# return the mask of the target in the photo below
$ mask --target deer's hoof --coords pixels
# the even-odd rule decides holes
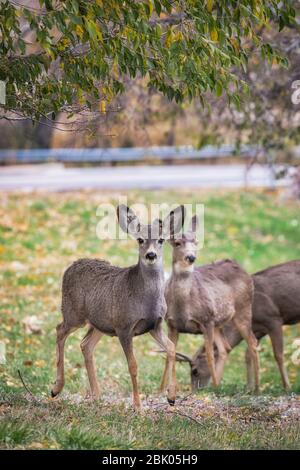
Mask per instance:
[[[58,382],[60,383],[55,383],[52,388],[51,391],[51,397],[53,398],[57,396],[61,391],[63,388],[64,383],[62,383]]]
[[[170,406],[174,406],[175,404],[175,399],[173,399],[167,398],[168,402]]]

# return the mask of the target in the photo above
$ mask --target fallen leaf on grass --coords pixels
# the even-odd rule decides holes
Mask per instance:
[[[44,445],[42,443],[38,442],[33,442],[27,447],[30,449],[43,449],[44,447]]]
[[[10,387],[17,387],[17,385],[13,382],[10,380],[6,380],[6,385]]]
[[[35,366],[40,368],[44,367],[46,363],[45,362],[44,360],[36,360],[34,363]]]
[[[18,261],[12,261],[10,265],[11,269],[15,271],[26,271],[27,269],[26,265]]]
[[[33,364],[34,363],[30,360],[25,360],[24,362],[23,360],[23,365],[28,366],[32,366]]]
[[[13,329],[12,328],[11,325],[3,325],[3,329],[4,329],[9,332]]]
[[[42,334],[42,322],[41,320],[37,318],[38,317],[34,315],[32,316],[28,316],[23,319],[22,323],[25,329],[25,332],[28,334]]]

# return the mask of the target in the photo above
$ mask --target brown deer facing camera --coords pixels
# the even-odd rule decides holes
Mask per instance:
[[[300,260],[294,260],[268,268],[262,271],[253,274],[254,290],[252,328],[255,335],[258,341],[265,336],[269,334],[271,340],[274,356],[280,372],[283,386],[287,391],[290,387],[288,376],[284,363],[282,325],[293,325],[300,322]],[[180,353],[177,356],[178,360],[189,362],[191,369],[191,383],[194,390],[208,385],[211,377],[206,361],[205,348],[201,347],[192,358]],[[232,321],[224,326],[223,333],[232,349],[238,345],[242,340],[242,336],[236,328]],[[217,364],[224,359],[216,352],[216,358]],[[249,361],[249,356],[247,350],[245,359]],[[218,367],[223,368],[222,364]]]
[[[62,287],[62,308],[63,322],[57,326],[57,375],[55,384],[52,390],[52,396],[56,396],[64,387],[64,344],[69,334],[81,327],[88,325],[89,329],[81,344],[90,385],[92,397],[98,398],[100,391],[96,375],[93,354],[94,349],[103,334],[118,337],[127,359],[129,371],[132,380],[134,409],[139,410],[141,406],[137,377],[137,365],[133,350],[133,337],[149,332],[161,347],[167,352],[168,362],[166,383],[170,384],[168,392],[168,402],[174,405],[176,389],[176,379],[174,374],[175,348],[163,331],[162,324],[166,311],[166,304],[164,296],[164,279],[162,246],[165,237],[172,236],[181,229],[184,221],[183,207],[179,207],[170,213],[164,221],[156,220],[150,225],[141,225],[135,213],[123,204],[117,207],[118,220],[122,229],[136,239],[138,245],[139,259],[136,265],[125,268],[113,266],[105,261],[97,259],[81,259],[73,263],[64,273]]]
[[[231,320],[242,337],[247,343],[249,351],[249,375],[253,370],[255,391],[259,389],[259,361],[256,348],[257,342],[251,328],[252,315],[253,282],[251,277],[236,262],[227,260],[200,267],[193,267],[196,259],[196,233],[197,217],[193,216],[190,230],[179,239],[174,237],[169,239],[173,250],[173,256],[172,273],[166,284],[165,293],[167,304],[167,311],[166,320],[168,325],[169,337],[176,346],[179,333],[203,334],[205,343],[205,356],[214,387],[219,384],[223,373],[223,366],[230,347],[222,332],[223,326]],[[170,361],[167,357],[165,369],[161,385],[162,390],[166,387]],[[214,344],[218,350],[218,354],[223,360],[215,365],[214,350]]]

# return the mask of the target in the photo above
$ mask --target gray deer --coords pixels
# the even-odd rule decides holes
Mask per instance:
[[[300,322],[300,260],[294,260],[288,262],[273,266],[256,273],[252,276],[254,283],[254,292],[252,326],[253,331],[258,341],[265,336],[269,334],[271,340],[274,356],[278,366],[284,388],[288,390],[290,387],[287,371],[284,364],[283,337],[282,325],[293,325]],[[201,347],[192,358],[180,353],[176,354],[179,361],[187,361],[191,367],[191,381],[193,390],[206,386],[209,382],[210,378],[210,374],[206,361],[205,348]],[[223,332],[232,350],[242,341],[242,336],[236,328],[234,324],[231,322],[224,326]],[[217,363],[223,360],[216,350],[216,359]],[[248,350],[246,353],[246,360],[249,361]]]
[[[98,398],[100,391],[96,375],[93,354],[94,349],[103,334],[118,337],[127,359],[133,390],[133,403],[136,410],[141,408],[137,377],[137,365],[133,350],[133,337],[149,332],[157,342],[167,353],[169,366],[167,372],[169,387],[167,398],[170,404],[175,403],[176,380],[172,373],[175,360],[175,347],[163,331],[162,325],[166,310],[166,304],[164,296],[164,279],[162,247],[165,238],[172,236],[181,229],[184,222],[184,207],[180,206],[169,214],[163,221],[157,219],[150,225],[142,225],[133,211],[124,205],[117,207],[117,215],[120,227],[138,241],[139,261],[135,266],[123,268],[114,266],[105,261],[97,259],[80,259],[72,264],[64,273],[62,287],[62,308],[63,322],[57,326],[57,377],[51,393],[54,398],[64,387],[64,345],[67,337],[78,328],[88,325],[89,329],[81,344],[90,385],[92,397]]]
[[[197,217],[194,215],[189,232],[183,234],[182,239],[174,238],[169,239],[173,249],[173,256],[172,273],[167,282],[165,292],[167,304],[167,311],[166,320],[168,325],[169,337],[176,346],[179,333],[204,334],[206,359],[214,387],[218,385],[222,376],[224,363],[230,348],[222,332],[222,327],[231,320],[241,335],[247,342],[251,364],[251,369],[254,373],[255,390],[259,390],[259,361],[256,348],[257,342],[251,328],[252,312],[253,283],[251,277],[235,262],[227,260],[200,267],[193,267],[196,259],[196,235]],[[167,357],[161,388],[164,389],[167,385],[167,376],[169,368],[169,360]],[[219,357],[224,357],[224,361],[218,361],[215,367],[214,350],[214,344],[217,348]]]

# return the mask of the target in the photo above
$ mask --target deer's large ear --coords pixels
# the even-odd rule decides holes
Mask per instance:
[[[132,209],[129,208],[125,205],[122,204],[117,207],[117,215],[119,223],[119,224],[123,231],[130,234],[131,235],[136,238],[138,233],[140,229],[140,223],[137,216]]]
[[[171,239],[173,238],[180,233],[182,228],[184,224],[185,216],[185,208],[182,204],[181,206],[179,206],[175,209],[171,211],[169,215],[165,218],[162,225],[163,233],[163,237],[166,239]]]
[[[196,214],[192,217],[189,227],[189,231],[194,232],[192,233],[196,233],[197,229],[197,228],[199,225],[199,220],[197,215]]]

